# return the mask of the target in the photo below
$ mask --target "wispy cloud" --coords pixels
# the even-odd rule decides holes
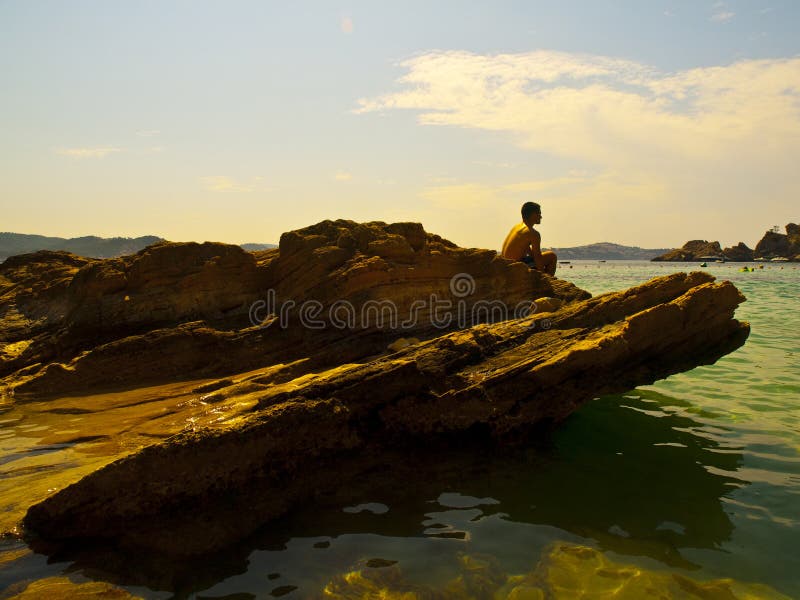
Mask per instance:
[[[655,211],[663,223],[698,205],[715,207],[708,213],[746,206],[765,196],[773,205],[792,206],[800,192],[794,159],[800,152],[800,57],[741,61],[732,64],[665,73],[645,64],[605,57],[542,51],[516,54],[484,55],[461,51],[437,51],[422,54],[400,64],[407,72],[400,78],[398,91],[359,100],[357,113],[417,111],[419,124],[507,133],[509,142],[526,149],[562,158],[565,173],[571,168],[587,168],[598,174],[614,174],[601,185],[597,175],[591,177],[591,197],[598,202],[606,192],[606,204],[627,201],[630,214],[637,214],[636,196],[643,200],[657,199],[662,203]],[[426,199],[443,203],[462,194],[468,204],[490,206],[492,198],[507,191],[456,182],[460,187],[424,191]],[[579,207],[588,217],[595,213],[580,198],[582,183],[572,181],[569,194],[552,196]]]
[[[218,192],[253,192],[257,187],[255,183],[250,184],[239,182],[228,176],[220,175],[215,176],[206,176],[200,178],[201,183],[206,190]],[[256,178],[254,181],[260,180],[260,178]]]
[[[337,181],[344,182],[349,181],[353,179],[353,175],[351,173],[343,171],[338,171],[340,172],[335,173],[334,178]]]
[[[123,152],[123,149],[115,147],[75,147],[71,148],[59,148],[55,149],[55,152],[60,155],[81,159],[84,158],[103,158],[111,154]]]
[[[152,130],[140,130],[136,132],[136,135],[140,137],[154,137],[160,135],[160,130],[156,130],[154,129]]]
[[[399,80],[406,88],[380,97],[359,99],[358,113],[404,109],[418,110],[421,124],[510,132],[519,145],[533,150],[610,165],[653,167],[666,161],[723,160],[734,155],[777,156],[785,162],[785,150],[797,147],[800,137],[800,58],[744,61],[727,66],[694,69],[673,73],[660,73],[646,65],[617,59],[540,51],[513,55],[479,55],[467,52],[446,51],[429,53],[401,63],[409,72]]]
[[[711,16],[711,20],[715,22],[726,22],[730,20],[735,17],[735,13],[731,11],[718,11]]]
[[[345,16],[340,19],[340,27],[341,31],[345,34],[352,34],[354,30],[354,24],[352,18],[348,16]]]
[[[735,15],[735,13],[729,9],[726,3],[722,1],[718,1],[713,4],[712,9],[714,11],[710,18],[711,21],[720,23],[730,21]]]

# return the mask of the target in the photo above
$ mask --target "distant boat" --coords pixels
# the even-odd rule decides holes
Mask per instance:
[[[760,262],[770,260],[764,257],[757,257],[759,258],[754,258],[754,261],[758,261]]]
[[[706,267],[708,266],[706,262],[703,262],[698,266],[702,267]]]
[[[790,259],[786,257],[776,257],[771,259],[771,262],[789,262]]]
[[[605,261],[607,260],[598,260],[598,262],[603,263],[607,262]]]
[[[561,264],[570,264],[571,261],[565,260],[561,261],[558,261],[560,265]]]
[[[700,260],[706,262],[725,262],[725,258],[722,256],[714,255],[710,255],[708,256],[702,256],[698,258]]]

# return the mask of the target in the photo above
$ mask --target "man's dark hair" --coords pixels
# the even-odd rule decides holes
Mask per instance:
[[[541,213],[541,209],[539,204],[532,202],[526,202],[522,205],[521,212],[523,221],[527,221],[531,215]]]

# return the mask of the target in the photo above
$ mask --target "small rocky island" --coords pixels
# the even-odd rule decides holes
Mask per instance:
[[[790,223],[785,226],[785,235],[776,229],[767,231],[753,250],[741,241],[735,246],[723,249],[718,241],[710,242],[706,240],[692,240],[688,242],[680,249],[675,249],[656,257],[651,261],[676,262],[695,262],[701,260],[722,260],[734,262],[748,262],[756,260],[782,260],[796,262],[800,262],[800,225]]]
[[[112,453],[104,463],[70,479],[27,489],[14,510],[6,511],[2,528],[50,551],[53,543],[108,539],[117,549],[177,557],[219,552],[299,503],[371,469],[392,469],[389,453],[483,439],[502,444],[525,439],[527,433],[557,423],[597,395],[624,391],[715,360],[744,344],[750,327],[733,316],[744,297],[730,282],[717,282],[707,273],[675,273],[626,290],[593,297],[563,279],[549,277],[487,250],[461,248],[413,223],[360,223],[329,220],[282,236],[277,249],[251,252],[223,243],[157,243],[127,257],[90,259],[63,252],[44,251],[9,258],[0,267],[0,388],[4,405],[119,389],[132,399],[143,386],[182,385],[181,403],[158,398],[176,416],[190,404],[196,412],[177,430],[151,425],[134,443],[103,440]],[[104,436],[99,432],[78,432],[73,443]]]

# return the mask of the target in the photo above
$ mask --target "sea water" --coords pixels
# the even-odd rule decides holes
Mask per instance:
[[[800,597],[800,364],[797,341],[800,321],[800,269],[795,265],[764,265],[753,272],[741,272],[741,264],[725,263],[703,268],[718,278],[732,280],[747,298],[735,316],[751,323],[752,332],[745,346],[719,361],[622,394],[597,398],[583,407],[551,433],[522,450],[484,454],[462,449],[402,467],[420,476],[396,479],[389,473],[349,483],[350,493],[330,499],[323,505],[301,507],[211,565],[186,565],[165,576],[142,581],[31,554],[0,567],[0,588],[21,579],[37,579],[67,573],[75,581],[105,578],[147,598],[304,598],[317,596],[328,582],[342,573],[390,565],[408,581],[440,590],[463,571],[466,559],[488,562],[507,575],[529,573],[552,544],[562,542],[595,548],[611,561],[657,572],[682,574],[700,581],[722,578],[765,584],[791,597]],[[558,275],[595,294],[627,288],[659,275],[700,268],[696,265],[629,261],[576,261],[561,265]]]

